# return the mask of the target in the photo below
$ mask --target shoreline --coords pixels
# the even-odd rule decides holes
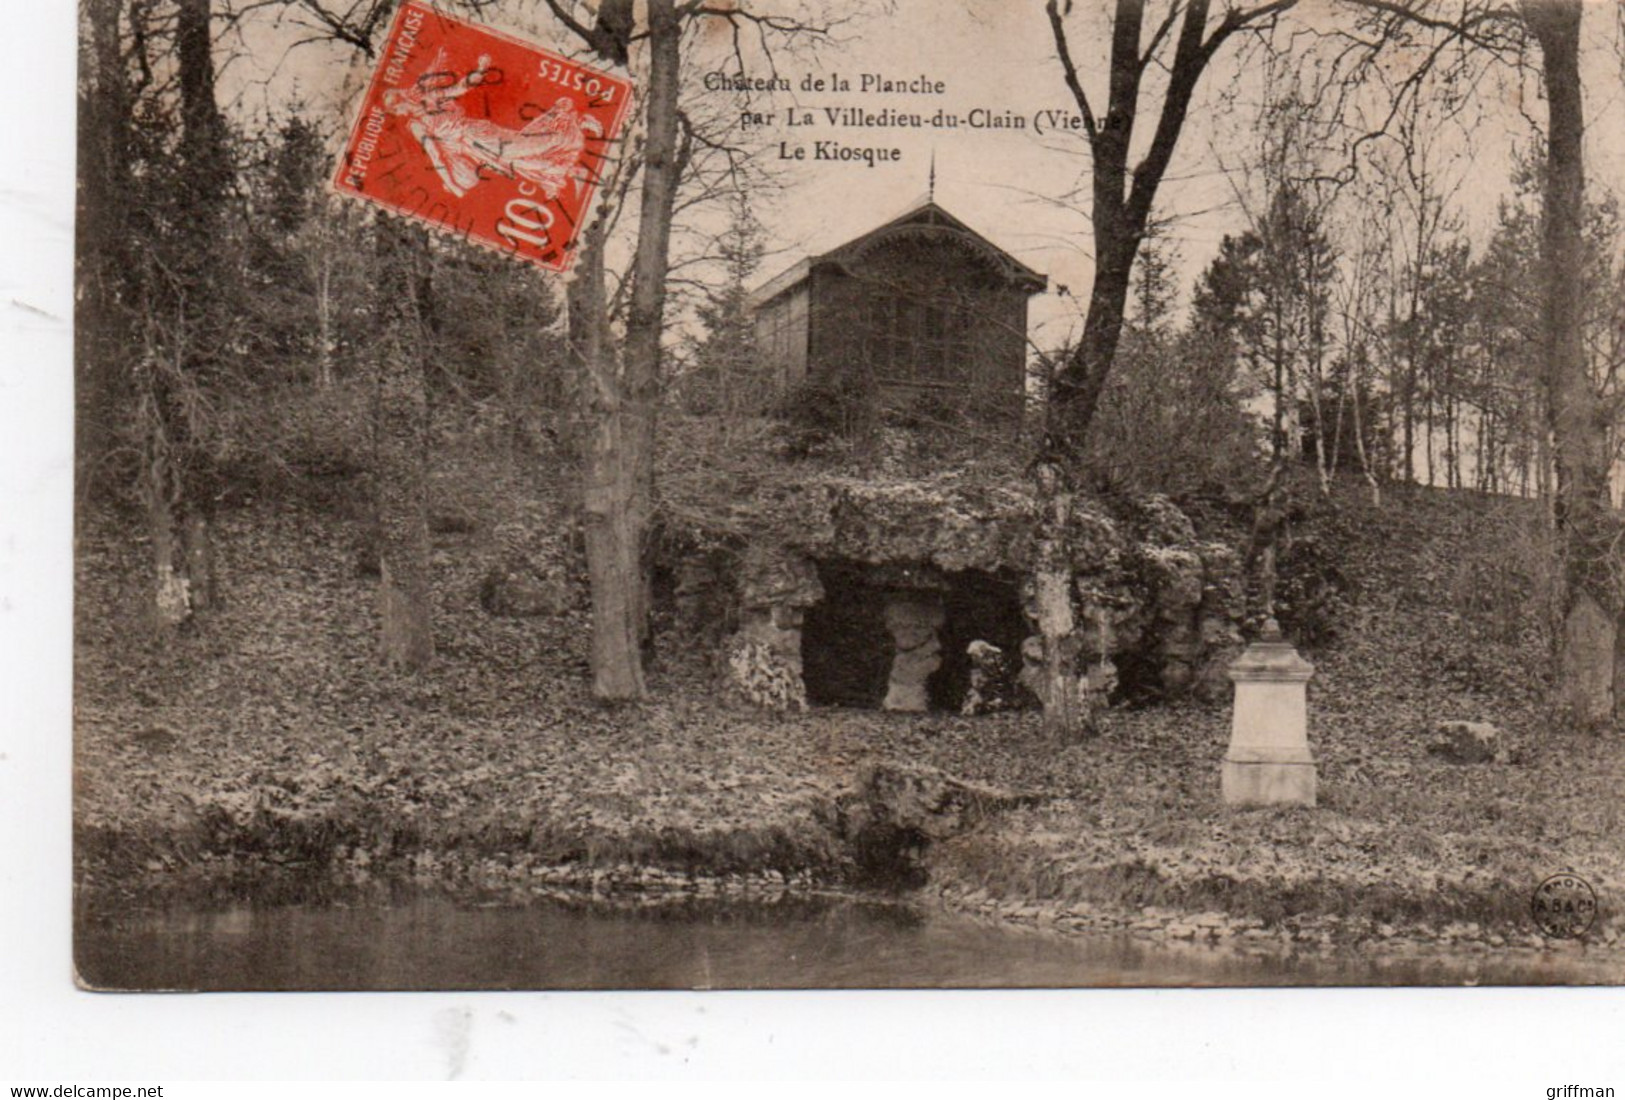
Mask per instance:
[[[1038,982],[1041,987],[1168,989],[1300,987],[1471,986],[1575,987],[1616,985],[1625,971],[1625,945],[1586,938],[1501,943],[1448,929],[1403,928],[1380,940],[1350,935],[1353,925],[1320,918],[1267,926],[1261,919],[1150,909],[1135,914],[986,897],[948,887],[892,895],[758,875],[684,877],[656,871],[554,867],[471,888],[465,883],[412,879],[351,886],[313,906],[308,899],[267,904],[258,878],[252,899],[175,906],[173,893],[148,894],[144,905],[79,920],[82,958],[105,958],[108,942],[140,943],[143,936],[185,933],[206,942],[252,943],[286,926],[283,912],[291,907],[301,928],[329,913],[346,927],[462,919],[446,913],[491,913],[494,920],[574,921],[607,928],[692,926],[695,930],[723,925],[777,929],[794,940],[800,928],[845,927],[849,921],[900,946],[921,936],[977,943],[1024,958],[1043,958],[1078,981]],[[873,960],[874,988],[912,987],[907,968],[898,971],[885,948]],[[697,985],[654,983],[649,989],[781,988],[777,984],[713,985],[707,980]],[[821,988],[806,962],[784,988]],[[518,988],[550,989],[546,971],[534,971]],[[1030,980],[1006,983],[984,979],[971,988],[1030,988]],[[876,946],[866,938],[851,948],[861,957]],[[218,987],[195,970],[192,978],[202,989]]]
[[[1334,957],[1355,950],[1424,960],[1439,954],[1602,955],[1616,960],[1625,979],[1625,918],[1604,912],[1582,937],[1554,938],[1537,930],[1525,905],[1524,920],[1479,921],[1452,919],[1389,921],[1324,912],[1267,917],[1256,912],[1082,900],[993,892],[973,882],[933,878],[916,889],[890,890],[861,886],[838,867],[782,871],[774,867],[711,872],[621,862],[604,865],[547,862],[526,851],[423,850],[373,860],[352,848],[324,860],[288,860],[257,853],[207,853],[186,862],[149,857],[135,873],[108,871],[115,886],[101,886],[93,862],[79,864],[75,882],[76,912],[137,915],[176,906],[206,910],[246,902],[253,906],[387,904],[396,897],[436,893],[464,905],[549,905],[631,912],[705,904],[756,907],[811,901],[890,906],[921,912],[939,911],[958,919],[1067,937],[1120,936],[1155,946],[1191,947],[1283,958],[1289,955]],[[1281,896],[1256,883],[1250,895],[1263,900]],[[158,851],[164,841],[149,835],[142,849]],[[1438,900],[1419,894],[1412,899],[1420,910]],[[1335,896],[1339,884],[1322,881],[1327,897]],[[131,846],[104,839],[127,852]]]

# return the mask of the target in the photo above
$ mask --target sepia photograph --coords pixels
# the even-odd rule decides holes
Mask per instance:
[[[89,992],[1625,986],[1625,6],[1585,0],[78,0],[73,320],[72,925],[75,980]]]

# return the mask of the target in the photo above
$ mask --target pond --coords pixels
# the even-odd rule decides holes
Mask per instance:
[[[682,903],[631,909],[590,908],[551,902],[478,906],[429,894],[400,897],[386,904],[169,909],[81,919],[75,944],[83,982],[102,989],[264,990],[861,988],[972,987],[1581,984],[1621,981],[1617,955],[1607,962],[1573,945],[1564,951],[1413,957],[1346,954],[1285,959],[1107,935],[1072,937],[972,921],[943,913],[850,899],[796,898],[775,903]]]

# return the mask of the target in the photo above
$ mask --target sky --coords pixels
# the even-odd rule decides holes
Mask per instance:
[[[805,0],[804,17],[832,25],[823,40],[773,41],[770,57],[745,33],[741,54],[719,23],[690,45],[685,94],[696,109],[736,123],[730,141],[749,153],[766,184],[753,188],[753,207],[767,229],[769,252],[758,275],[764,280],[808,254],[826,251],[880,224],[925,198],[933,175],[936,201],[1031,267],[1050,276],[1050,288],[1032,302],[1030,337],[1041,348],[1058,345],[1079,328],[1092,272],[1086,144],[1080,132],[1052,130],[1042,112],[1075,113],[1041,2],[897,0],[857,10]],[[1176,271],[1186,294],[1224,235],[1245,229],[1246,170],[1261,149],[1257,112],[1267,80],[1290,80],[1292,61],[1268,76],[1261,55],[1233,39],[1205,75],[1155,211],[1177,253]],[[1528,118],[1543,114],[1536,77],[1498,68],[1484,78],[1469,110],[1452,122],[1429,125],[1436,169],[1473,240],[1482,245],[1493,228],[1496,205],[1508,191],[1513,144],[1532,140]],[[354,49],[328,44],[292,46],[310,35],[290,19],[261,17],[246,22],[223,75],[223,96],[240,116],[284,110],[296,99],[330,120],[349,115],[370,66]],[[1593,194],[1625,192],[1625,72],[1611,4],[1597,0],[1587,12],[1585,68],[1590,185]],[[1067,22],[1074,57],[1098,112],[1104,99],[1106,21],[1098,4],[1081,3]],[[831,127],[826,107],[958,115],[958,129]],[[490,17],[494,24],[568,51],[575,46],[553,25],[542,4],[525,1]],[[818,160],[817,140],[897,152],[897,159],[875,162]],[[1293,26],[1346,26],[1347,14],[1331,0],[1305,0]],[[706,79],[742,73],[751,78],[784,77],[790,91],[706,90]],[[904,83],[922,79],[941,86],[941,93],[864,91],[863,73]],[[851,80],[852,91],[807,90],[804,80]],[[972,127],[970,117],[977,111],[1026,127]],[[790,126],[787,115],[798,109],[812,111],[813,126]],[[1390,72],[1409,63],[1396,54]],[[791,160],[798,145],[809,160]],[[746,112],[762,117],[741,126]]]

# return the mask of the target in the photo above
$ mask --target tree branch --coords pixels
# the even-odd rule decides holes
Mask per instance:
[[[1098,125],[1087,96],[1081,85],[1075,64],[1072,58],[1058,6],[1058,0],[1048,0],[1046,8],[1059,58],[1063,67],[1066,83],[1080,109],[1084,119],[1086,133],[1093,148],[1098,134]]]
[[[1162,42],[1170,31],[1182,9],[1182,4],[1177,0],[1170,4],[1167,14],[1155,31],[1140,61],[1140,65],[1143,69],[1152,62]]]

